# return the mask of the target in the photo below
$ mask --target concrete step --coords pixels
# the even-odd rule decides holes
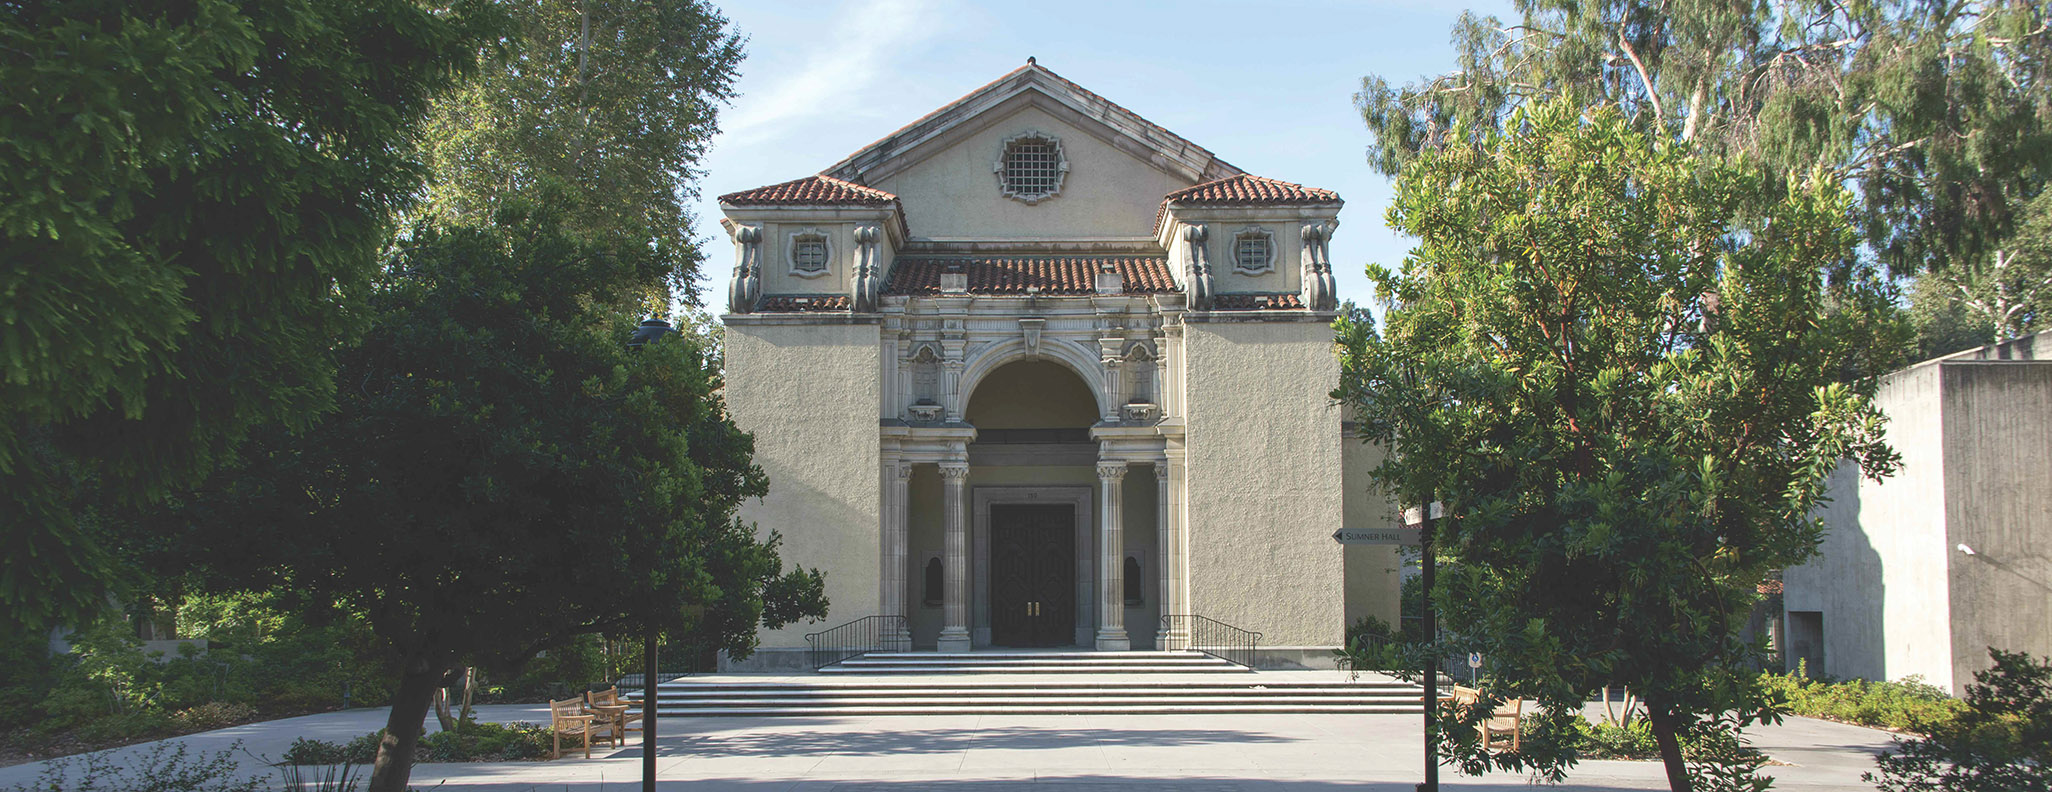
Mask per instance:
[[[1245,673],[1250,669],[1202,653],[1185,651],[1168,652],[1146,651],[1112,652],[997,652],[950,653],[928,652],[876,653],[851,658],[818,670],[821,675],[859,674],[970,674],[1021,673],[1037,674],[1084,673],[1156,674],[1167,673]]]
[[[1134,704],[1010,705],[931,705],[914,707],[836,706],[789,706],[685,708],[660,707],[658,711],[661,717],[830,717],[908,715],[1001,715],[1024,714],[1067,715],[1278,714],[1389,714],[1416,715],[1421,712],[1418,704],[1236,702],[1212,704]]]

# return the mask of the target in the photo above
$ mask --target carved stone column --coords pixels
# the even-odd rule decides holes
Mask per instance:
[[[900,628],[893,638],[897,651],[910,649],[909,616],[907,607],[909,540],[909,481],[914,467],[908,463],[891,462],[885,464],[884,473],[887,485],[883,546],[884,562],[882,609],[884,615],[901,617]]]
[[[1173,626],[1170,616],[1178,614],[1170,608],[1174,595],[1172,554],[1175,550],[1172,540],[1172,529],[1170,505],[1170,483],[1168,467],[1165,459],[1156,461],[1153,467],[1157,484],[1156,508],[1157,516],[1156,554],[1159,561],[1157,608],[1164,621],[1157,635],[1156,650],[1169,650],[1183,648],[1170,641],[1169,628]]]
[[[857,225],[853,234],[857,244],[857,258],[855,270],[851,283],[851,311],[857,313],[872,313],[878,310],[882,280],[878,264],[878,244],[882,229],[873,225]]]
[[[1213,284],[1207,248],[1208,226],[1201,224],[1185,225],[1182,230],[1183,237],[1187,244],[1188,266],[1187,303],[1189,309],[1195,311],[1210,311],[1213,305]]]
[[[968,627],[969,602],[968,569],[969,560],[967,504],[966,491],[969,469],[967,462],[945,462],[940,465],[944,497],[944,588],[943,627],[939,635],[937,650],[944,652],[965,652],[971,650],[971,637]]]
[[[1099,651],[1125,651],[1132,647],[1123,623],[1124,602],[1121,582],[1124,556],[1122,530],[1123,516],[1122,487],[1127,468],[1125,462],[1099,461],[1097,468],[1101,493],[1100,501],[1101,517],[1099,537],[1099,627],[1094,644]]]

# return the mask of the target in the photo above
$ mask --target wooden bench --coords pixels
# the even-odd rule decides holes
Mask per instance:
[[[1477,724],[1482,747],[1486,750],[1503,750],[1518,751],[1521,744],[1522,699],[1507,700]],[[1448,698],[1465,716],[1467,712],[1480,705],[1483,698],[1480,690],[1456,685]]]
[[[596,718],[595,725],[609,730],[616,745],[624,744],[625,733],[630,729],[630,725],[642,720],[643,714],[631,711],[629,702],[619,698],[618,687],[614,686],[605,690],[586,692],[585,697],[587,708]],[[632,729],[639,730],[639,726]]]
[[[585,758],[591,758],[591,745],[594,740],[604,740],[616,748],[620,743],[614,736],[612,730],[595,723],[596,717],[586,711],[584,699],[580,697],[558,701],[550,700],[552,747],[551,759],[560,758],[563,738],[567,735],[581,739]]]

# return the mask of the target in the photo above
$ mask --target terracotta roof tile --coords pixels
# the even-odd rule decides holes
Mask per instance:
[[[1219,311],[1292,310],[1305,308],[1299,295],[1294,293],[1259,293],[1257,294],[1219,294],[1214,297],[1213,310]]]
[[[764,313],[850,311],[852,301],[848,295],[828,294],[790,294],[786,295],[763,295],[757,310]]]
[[[1029,287],[1038,287],[1038,295],[1081,295],[1095,293],[1095,274],[1108,265],[1124,277],[1126,294],[1170,293],[1177,291],[1165,258],[1145,256],[1031,256],[1009,257],[900,257],[893,264],[891,279],[885,293],[896,295],[939,295],[942,273],[966,273],[969,294],[1025,295]]]
[[[734,205],[801,205],[846,204],[879,206],[893,204],[899,199],[893,194],[829,176],[817,175],[782,183],[726,194],[719,197],[719,202]]]
[[[1333,203],[1341,200],[1336,192],[1248,174],[1243,174],[1206,182],[1168,194],[1164,199],[1164,203],[1211,206],[1259,205],[1297,203]]]

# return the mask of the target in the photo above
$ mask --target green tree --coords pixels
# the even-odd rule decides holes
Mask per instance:
[[[1895,463],[1880,437],[1881,419],[1861,392],[1836,382],[1868,326],[1827,310],[1822,272],[1851,251],[1844,193],[1828,179],[1797,183],[1767,202],[1759,174],[1688,154],[1679,144],[1636,130],[1617,110],[1560,100],[1519,111],[1468,146],[1434,149],[1404,167],[1388,221],[1420,242],[1398,271],[1372,266],[1369,273],[1389,305],[1381,332],[1360,317],[1342,326],[1342,399],[1356,411],[1364,437],[1391,451],[1373,476],[1407,503],[1444,502],[1436,547],[1448,570],[1434,596],[1441,615],[1488,658],[1490,693],[1536,698],[1553,734],[1576,735],[1569,723],[1604,684],[1628,684],[1645,703],[1674,790],[1692,788],[1681,738],[1706,738],[1776,714],[1745,662],[1753,649],[1736,638],[1766,572],[1800,562],[1814,551],[1822,528],[1812,515],[1830,471],[1847,456],[1878,476]],[[1494,764],[1557,771],[1573,758],[1573,739],[1492,757],[1473,746],[1471,727],[1446,729],[1446,748],[1471,772]]]
[[[0,234],[0,511],[9,526],[0,575],[0,621],[12,629],[76,618],[103,605],[118,560],[97,511],[103,500],[146,501],[203,476],[259,424],[302,425],[333,399],[331,345],[361,329],[353,304],[372,272],[390,213],[422,187],[422,167],[408,152],[431,97],[452,84],[504,24],[498,10],[470,0],[437,11],[410,0],[294,0],[107,3],[92,0],[0,4]]]
[[[421,228],[404,241],[376,282],[364,342],[341,352],[337,412],[306,432],[267,434],[239,469],[226,472],[174,515],[174,549],[164,561],[218,587],[281,591],[358,610],[399,658],[400,678],[369,788],[377,792],[404,790],[421,725],[435,691],[458,668],[507,671],[539,652],[589,633],[635,633],[651,628],[747,654],[759,629],[825,613],[818,573],[781,570],[774,533],[764,540],[734,516],[740,502],[765,492],[765,478],[749,461],[753,441],[727,420],[717,394],[718,374],[695,345],[675,335],[634,352],[626,349],[639,296],[673,272],[674,263],[634,239],[592,238],[566,230],[563,217],[509,201],[492,227]],[[573,199],[545,193],[535,204],[561,207]]]
[[[1990,649],[1993,667],[1975,674],[1975,682],[1967,688],[1965,712],[1940,722],[1916,726],[1927,737],[1897,741],[1894,751],[1875,758],[1882,774],[1878,780],[1871,772],[1863,777],[1884,792],[1922,792],[1929,789],[1950,792],[2041,792],[2052,789],[2052,665],[2026,654]]]
[[[690,264],[669,287],[679,295],[689,295],[699,254],[692,242],[688,202],[696,193],[697,163],[715,132],[718,106],[731,96],[735,69],[742,56],[740,39],[711,5],[701,0],[505,0],[518,28],[519,42],[507,59],[488,65],[479,79],[435,105],[426,146],[436,176],[425,211],[444,221],[488,222],[502,200],[546,179],[568,187],[578,199],[572,226],[586,230],[605,228],[635,235],[667,256]]]
[[[2044,4],[2030,0],[1898,0],[1845,4],[1520,0],[1514,22],[1466,14],[1454,28],[1458,70],[1397,88],[1378,75],[1365,77],[1355,101],[1375,139],[1369,151],[1371,165],[1389,176],[1423,152],[1457,141],[1471,147],[1518,108],[1555,96],[1615,107],[1644,132],[1680,142],[1693,151],[1773,173],[1806,173],[1815,168],[1855,188],[1863,257],[1899,276],[1942,271],[1990,307],[1969,306],[1995,335],[2007,337],[2028,328],[2010,308],[2052,292],[2052,286],[2018,273],[2047,269],[2017,254],[2021,217],[2052,176],[2052,42]]]

